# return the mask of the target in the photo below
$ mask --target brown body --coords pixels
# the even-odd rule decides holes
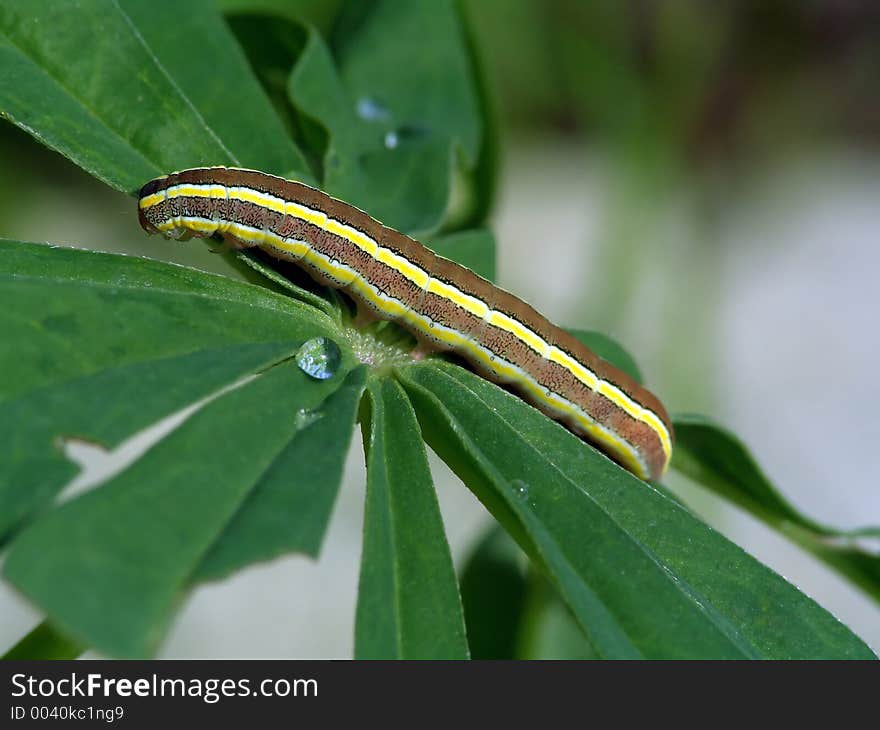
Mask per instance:
[[[350,292],[354,298],[372,308],[380,317],[393,319],[443,349],[455,349],[484,376],[508,385],[534,405],[573,430],[595,441],[579,418],[558,409],[549,400],[501,370],[500,363],[511,363],[542,388],[575,404],[597,422],[634,447],[647,468],[646,478],[659,478],[669,461],[660,430],[632,415],[611,398],[587,386],[570,368],[548,359],[519,336],[468,311],[451,298],[427,290],[341,234],[330,232],[320,225],[250,201],[182,194],[156,202],[140,211],[141,226],[153,233],[170,221],[184,221],[177,227],[190,228],[194,218],[249,227],[286,240],[307,242],[313,252],[345,265],[355,275],[331,273],[321,257],[295,255],[271,243],[257,243],[230,230],[223,233],[241,247],[258,245],[277,256],[297,262],[318,279]],[[429,275],[516,321],[621,391],[627,398],[659,419],[667,431],[671,449],[672,428],[661,401],[631,378],[599,357],[577,339],[549,321],[528,304],[455,263],[438,256],[408,236],[387,227],[356,208],[305,185],[257,172],[224,168],[196,168],[151,181],[141,190],[141,201],[155,200],[155,195],[184,185],[244,188],[305,206],[361,233]],[[436,333],[443,327],[466,336],[498,357],[487,362],[473,347],[452,347]],[[380,299],[364,295],[364,283],[403,304],[409,313],[393,315]],[[614,458],[623,461],[621,455],[605,448]]]

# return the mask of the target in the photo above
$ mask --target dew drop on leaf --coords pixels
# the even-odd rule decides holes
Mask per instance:
[[[356,107],[358,116],[365,120],[374,121],[387,121],[391,116],[390,111],[382,104],[376,100],[368,97],[364,97],[358,100]]]
[[[323,417],[323,413],[303,409],[299,409],[295,415],[295,422],[296,430],[299,431],[308,427]]]
[[[337,370],[341,361],[341,353],[336,343],[331,339],[324,337],[317,337],[307,341],[298,349],[295,360],[302,371],[315,379],[324,380],[331,378]]]
[[[527,501],[529,497],[529,485],[525,482],[518,479],[514,479],[511,483],[513,487],[518,498],[524,501]]]

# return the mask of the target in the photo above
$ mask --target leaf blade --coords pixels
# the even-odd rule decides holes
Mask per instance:
[[[292,355],[303,340],[324,335],[343,341],[331,320],[313,309],[259,287],[173,265],[131,257],[0,240],[0,368],[4,376],[0,383],[0,539],[46,505],[79,469],[65,458],[58,439],[77,438],[113,449],[125,439],[153,423],[249,375]]]
[[[429,443],[466,482],[539,563],[543,564],[580,622],[594,648],[603,656],[696,657],[873,657],[869,649],[845,627],[793,587],[694,518],[674,502],[637,479],[536,411],[498,388],[450,364],[436,363],[400,369],[402,381],[414,402]],[[531,486],[530,498],[523,501],[517,481]]]
[[[673,416],[676,439],[672,465],[676,470],[722,497],[740,506],[799,545],[812,553],[856,584],[876,601],[880,602],[880,555],[862,544],[880,540],[880,527],[868,527],[850,530],[840,530],[817,522],[799,512],[767,477],[744,443],[731,432],[704,416],[688,414]]]
[[[359,207],[391,227],[410,233],[436,231],[444,220],[450,199],[455,151],[462,148],[466,167],[473,170],[482,140],[482,121],[461,25],[453,4],[445,0],[428,4],[376,2],[364,7],[346,6],[329,47],[317,33],[311,31],[304,50],[288,81],[288,96],[301,114],[323,126],[328,136],[322,187],[329,193]],[[433,82],[426,86],[418,78],[424,72]]]
[[[212,2],[196,0],[183,17],[168,0],[147,5],[127,0],[104,0],[82,5],[36,0],[25,7],[7,3],[0,10],[0,113],[114,188],[132,193],[154,176],[202,164],[240,164],[276,172],[306,168],[304,159],[287,135]],[[232,86],[247,99],[246,109],[231,113],[218,84]],[[202,49],[195,59],[189,50],[194,42]]]
[[[22,397],[0,403],[0,438],[2,442],[0,466],[0,541],[21,523],[48,506],[63,486],[78,473],[79,468],[65,457],[57,439],[74,439],[98,444],[107,449],[115,448],[127,437],[194,402],[259,369],[269,367],[295,351],[297,343],[276,344],[208,349],[181,356],[143,362],[116,368],[33,391]]]
[[[43,621],[6,652],[2,657],[2,661],[45,660],[66,660],[75,659],[85,651],[85,647],[61,633],[46,621]]]
[[[145,259],[0,239],[0,335],[0,368],[6,377],[0,380],[0,399],[13,397],[33,388],[97,372],[111,364],[136,362],[147,357],[181,355],[199,348],[260,341],[280,341],[331,333],[338,337],[333,320],[313,309],[264,288],[184,267]]]
[[[227,524],[254,485],[296,430],[293,415],[299,407],[321,401],[321,394],[336,387],[339,377],[321,383],[316,390],[309,378],[291,363],[276,367],[205,406],[131,466],[99,488],[78,497],[26,528],[12,545],[3,571],[8,580],[45,610],[51,619],[66,633],[103,652],[123,658],[152,655],[197,564]]]
[[[368,385],[371,406],[370,413],[364,540],[355,627],[355,658],[467,658],[468,653],[458,587],[421,438],[412,409],[401,387],[391,379],[383,378]]]
[[[215,544],[207,554],[192,577],[193,581],[218,579],[245,565],[290,552],[299,552],[316,557],[328,525],[342,477],[342,472],[366,378],[365,367],[356,367],[334,393],[308,413],[302,412],[296,416],[310,422],[302,426],[261,478]]]
[[[526,561],[522,552],[505,532],[495,524],[480,540],[469,555],[461,572],[460,585],[467,635],[472,659],[516,659],[517,644],[527,598]]]

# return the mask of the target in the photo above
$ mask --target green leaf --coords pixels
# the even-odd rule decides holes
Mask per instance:
[[[696,415],[678,415],[673,418],[676,440],[672,464],[674,468],[712,491],[745,509],[801,546],[847,577],[880,603],[880,554],[868,546],[872,540],[876,546],[880,538],[880,526],[849,530],[839,530],[819,523],[799,513],[765,475],[745,445],[732,433],[705,417]]]
[[[280,341],[323,334],[333,327],[333,321],[312,309],[264,288],[183,267],[145,259],[0,239],[0,348],[0,401],[36,387],[97,372],[111,365],[132,363],[154,358],[192,353],[196,349],[257,342]]]
[[[463,12],[464,6],[458,2],[457,7],[460,11],[464,42],[472,68],[483,132],[477,161],[469,181],[473,199],[470,203],[469,210],[465,207],[464,216],[456,227],[469,228],[484,224],[494,204],[496,195],[499,167],[499,140],[502,136],[499,111],[489,87],[488,66],[479,50],[472,22],[468,22],[468,13]]]
[[[641,373],[635,361],[629,353],[615,341],[603,334],[595,331],[572,329],[567,329],[568,333],[575,337],[599,356],[627,374],[639,383],[644,382]]]
[[[0,390],[0,538],[23,519],[46,506],[79,469],[66,460],[60,448],[59,438],[76,438],[114,448],[132,434],[239,379],[293,354],[302,341],[321,334],[341,338],[330,320],[309,308],[262,288],[180,267],[136,258],[0,240]]]
[[[222,577],[247,564],[295,551],[316,557],[326,531],[338,491],[358,407],[365,384],[366,368],[359,367],[351,372],[339,389],[313,410],[297,413],[301,428],[259,480],[216,544],[202,561],[193,577],[197,581]]]
[[[16,342],[16,348],[0,348],[0,370],[9,376],[0,383],[0,400],[39,385],[92,372],[107,362],[137,361],[145,352],[170,354],[190,351],[195,342],[209,347],[224,343],[288,339],[303,318],[332,327],[333,321],[310,308],[261,287],[175,265],[140,258],[0,239],[0,295],[5,303],[16,303],[3,309],[1,328],[6,338],[0,344]],[[191,307],[205,309],[200,317]],[[100,325],[106,328],[104,332],[93,329]]]
[[[496,525],[481,539],[468,558],[462,571],[460,581],[461,595],[470,652],[473,659],[515,659],[527,593],[525,556],[508,535]]]
[[[62,660],[77,659],[87,648],[59,632],[48,622],[44,621],[36,627],[6,652],[2,657],[3,661],[22,660]]]
[[[345,87],[353,99],[373,99],[390,112],[391,129],[413,126],[416,131],[447,137],[460,143],[468,164],[474,164],[482,139],[476,91],[471,79],[473,74],[456,5],[452,0],[420,0],[416,2],[401,3],[395,0],[375,0],[369,4],[347,3],[330,39]]]
[[[226,14],[249,13],[262,13],[273,19],[280,20],[285,19],[298,22],[308,22],[322,28],[331,24],[338,11],[338,6],[341,0],[299,0],[293,3],[288,0],[217,0],[217,4]]]
[[[424,244],[437,254],[456,262],[462,265],[489,281],[494,281],[496,274],[496,248],[494,236],[491,232],[485,229],[474,229],[432,238]]]
[[[589,643],[571,611],[545,576],[533,568],[528,575],[528,586],[517,648],[518,658],[535,659],[575,660],[598,659],[597,655]]]
[[[510,536],[496,524],[487,531],[467,560],[461,576],[461,590],[471,656],[476,659],[592,659],[596,656],[568,608],[545,577],[533,567],[529,567],[526,557]]]
[[[874,655],[855,635],[809,598],[646,483],[638,479],[533,408],[494,385],[448,363],[434,362],[400,368],[399,375],[415,405],[426,439],[547,573],[573,612],[598,656],[619,658],[870,658]]]
[[[408,232],[434,232],[443,221],[449,203],[454,149],[461,149],[468,168],[475,166],[482,136],[481,119],[468,56],[454,4],[445,0],[415,3],[374,2],[367,5],[348,4],[334,36],[333,55],[319,35],[313,31],[288,84],[289,96],[300,112],[324,126],[328,135],[322,187],[329,193],[363,209],[387,225]]]
[[[254,71],[289,133],[308,161],[312,173],[316,180],[322,167],[321,161],[326,143],[326,135],[321,127],[302,117],[293,106],[287,92],[287,83],[294,65],[304,50],[308,34],[307,28],[301,24],[276,15],[256,14],[248,11],[226,16],[230,27]]]
[[[236,255],[232,262],[249,282],[252,277],[248,275],[255,271],[262,276],[255,283],[292,296],[302,302],[318,309],[340,323],[339,296],[335,289],[318,284],[293,263],[277,259],[257,248],[235,250]],[[300,281],[304,286],[294,283],[293,279]],[[320,294],[313,293],[316,289]]]
[[[313,408],[342,381],[342,374],[317,384],[291,363],[283,363],[203,407],[127,469],[100,487],[60,507],[25,529],[12,545],[4,568],[7,579],[45,611],[64,632],[105,653],[125,657],[144,657],[155,651],[186,586],[207,550],[214,544],[242,504],[297,431],[296,412]]]
[[[172,0],[144,3],[137,0],[95,0],[85,3],[59,3],[48,0],[0,4],[0,114],[117,190],[133,192],[153,177],[183,168],[206,164],[225,164],[249,167],[279,173],[298,169],[308,179],[306,162],[287,134],[213,2],[198,0],[188,3],[185,14]]]
[[[5,535],[21,521],[48,506],[60,489],[78,473],[79,468],[64,457],[61,439],[75,439],[112,447],[118,445],[123,439],[252,372],[269,366],[296,351],[297,342],[208,349],[189,355],[149,360],[40,389],[0,405],[0,536]]]
[[[403,390],[394,380],[386,378],[369,382],[370,407],[368,431],[367,484],[363,548],[356,619],[355,658],[404,658],[413,659],[468,658],[468,651],[457,582],[417,421]]]

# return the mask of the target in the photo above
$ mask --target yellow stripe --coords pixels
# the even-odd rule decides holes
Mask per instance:
[[[668,431],[662,421],[651,410],[641,406],[630,399],[620,390],[606,381],[600,379],[591,371],[566,353],[557,348],[553,347],[548,355],[549,359],[564,367],[574,374],[578,379],[592,389],[602,394],[633,417],[647,424],[658,434],[665,454],[669,457],[672,447]]]
[[[386,248],[378,247],[377,253],[374,257],[382,263],[397,271],[421,288],[426,288],[431,279],[430,275],[401,256]],[[357,245],[356,241],[349,238],[346,240],[349,240]]]
[[[505,313],[490,309],[486,303],[445,282],[438,280],[402,256],[380,245],[373,239],[354,228],[303,205],[244,187],[231,186],[227,189],[217,185],[182,185],[168,187],[164,192],[169,197],[227,197],[214,192],[219,188],[227,191],[229,199],[244,201],[306,221],[353,244],[372,257],[401,274],[419,287],[453,302],[461,308],[514,335],[538,353],[565,368],[590,389],[600,393],[632,417],[645,423],[657,433],[668,463],[672,448],[669,432],[662,420],[652,411],[634,401],[612,383],[604,380],[566,353],[546,342],[540,335]],[[395,318],[403,318],[409,309],[393,300],[379,297],[372,288],[355,277],[350,285],[381,311]],[[420,326],[428,335],[455,347],[465,350],[494,370],[499,366],[489,361],[483,350],[466,337],[452,338],[447,334]],[[628,443],[620,439],[612,439],[593,424],[585,422],[576,412],[569,410],[569,414],[590,434],[619,454],[621,445]],[[244,240],[283,247],[283,241],[275,234],[248,229]],[[524,383],[540,401],[558,409],[557,399],[550,398],[536,381],[516,377],[517,382]],[[336,280],[345,281],[340,275],[347,270],[306,254],[307,260]],[[160,192],[141,199],[140,208],[145,209],[165,199]],[[236,224],[231,224],[230,231],[241,227]],[[632,469],[642,474],[644,469]]]
[[[344,286],[348,286],[356,279],[360,278],[359,273],[338,261],[333,261],[316,251],[309,249],[303,258],[303,260],[315,266],[323,273],[331,278],[336,280]]]
[[[278,241],[273,241],[270,245],[274,246],[283,251],[295,254],[298,259],[302,259],[309,250],[308,244],[302,241],[296,240],[286,240],[278,238]]]
[[[406,314],[409,310],[405,305],[390,297],[381,297],[365,278],[358,278],[352,282],[351,287],[361,296],[366,300],[374,305],[381,311],[393,318],[399,318]]]
[[[139,209],[144,210],[157,204],[165,200],[164,190],[144,197],[139,200]]]
[[[228,197],[232,200],[238,200],[252,203],[279,213],[285,213],[285,201],[253,190],[248,188],[230,186],[228,189]],[[199,196],[198,193],[185,193],[191,195]]]
[[[543,357],[547,357],[547,353],[551,346],[542,339],[542,338],[516,320],[501,312],[496,311],[492,311],[488,319],[489,323],[497,327],[510,332],[523,341]]]
[[[226,199],[226,187],[219,185],[208,185],[204,186],[186,185],[182,184],[166,189],[166,198],[183,197],[205,197],[215,199]]]
[[[326,216],[322,213],[313,211],[296,203],[289,201],[285,203],[285,214],[304,220],[317,226],[323,228],[326,221]]]
[[[580,429],[596,441],[603,444],[613,453],[624,462],[627,467],[641,478],[646,479],[650,476],[649,471],[631,444],[608,429],[601,426],[578,406],[567,399],[542,387],[538,382],[531,378],[520,381],[537,399],[553,408],[556,412],[573,419]]]
[[[464,293],[453,286],[432,277],[428,279],[427,286],[421,286],[429,292],[450,300],[457,304],[460,307],[481,319],[485,318],[489,312],[488,306],[480,300],[470,295]]]

